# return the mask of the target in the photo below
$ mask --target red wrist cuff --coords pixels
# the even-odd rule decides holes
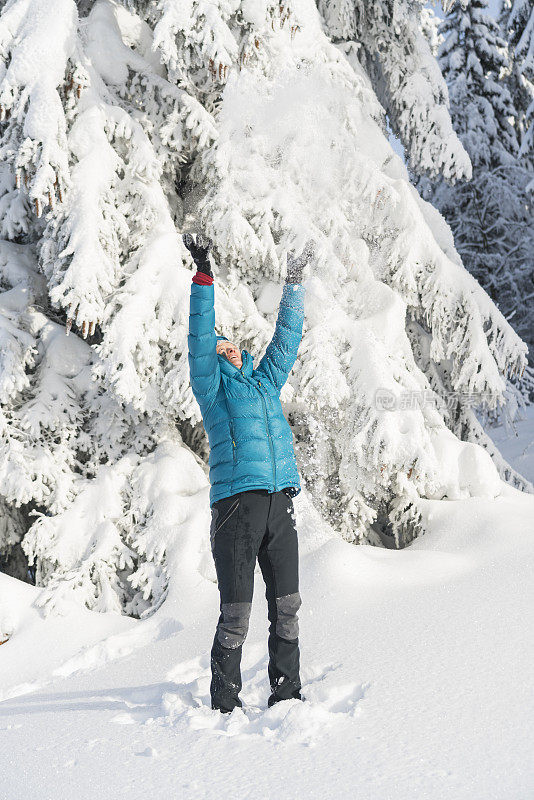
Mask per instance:
[[[213,285],[213,277],[208,275],[205,273],[197,271],[195,275],[193,276],[192,281],[199,285]]]

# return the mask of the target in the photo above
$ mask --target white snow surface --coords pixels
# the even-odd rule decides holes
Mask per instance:
[[[167,566],[173,574],[167,599],[152,617],[139,621],[112,613],[98,614],[63,602],[60,614],[45,615],[35,604],[41,591],[0,574],[0,639],[10,637],[0,648],[0,798],[50,800],[147,797],[268,799],[363,798],[371,800],[432,798],[521,800],[533,797],[534,676],[532,671],[534,619],[533,544],[534,497],[503,485],[497,499],[423,500],[426,534],[402,552],[351,545],[321,525],[304,492],[295,501],[299,527],[302,607],[300,613],[301,671],[306,702],[288,701],[267,709],[266,605],[261,575],[257,573],[251,627],[243,651],[243,707],[224,717],[209,707],[209,653],[218,614],[218,595],[209,546],[208,486],[203,484],[189,498],[199,512],[182,525]]]

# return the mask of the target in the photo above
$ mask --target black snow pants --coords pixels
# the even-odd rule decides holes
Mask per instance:
[[[269,631],[268,644],[269,660],[268,673],[272,694],[270,702],[300,696],[298,625],[297,612],[301,604],[298,579],[298,543],[292,498],[286,489],[271,493],[266,490],[248,490],[213,503],[210,536],[220,595],[220,614],[211,652],[211,706],[227,713],[240,704],[239,693],[242,687],[240,667],[243,643],[247,635],[253,595],[255,563],[257,558],[265,582],[268,607]]]

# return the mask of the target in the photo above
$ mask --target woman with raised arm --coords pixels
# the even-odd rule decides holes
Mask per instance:
[[[298,574],[298,542],[292,498],[301,490],[294,452],[292,431],[282,411],[280,392],[295,362],[301,338],[304,315],[302,271],[312,254],[308,246],[300,258],[287,257],[288,268],[274,335],[259,365],[254,369],[252,356],[215,332],[213,277],[209,261],[210,243],[186,234],[183,241],[191,254],[197,270],[192,280],[188,343],[191,386],[200,407],[209,442],[211,526],[210,535],[220,594],[220,613],[211,653],[212,678],[210,687],[212,707],[226,714],[240,705],[242,646],[247,634],[253,594],[255,564],[258,559],[265,583],[269,623],[269,677],[271,689],[268,705],[291,698],[302,700],[299,670],[298,611],[301,605]]]

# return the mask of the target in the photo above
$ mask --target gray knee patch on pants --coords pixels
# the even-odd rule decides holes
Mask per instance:
[[[301,597],[299,592],[276,598],[277,612],[276,632],[278,636],[285,639],[292,640],[297,639],[299,635],[298,617],[297,612],[301,605]]]
[[[242,645],[248,632],[251,602],[237,602],[222,605],[223,621],[218,624],[217,629],[217,636],[220,643],[223,647],[234,649]]]

